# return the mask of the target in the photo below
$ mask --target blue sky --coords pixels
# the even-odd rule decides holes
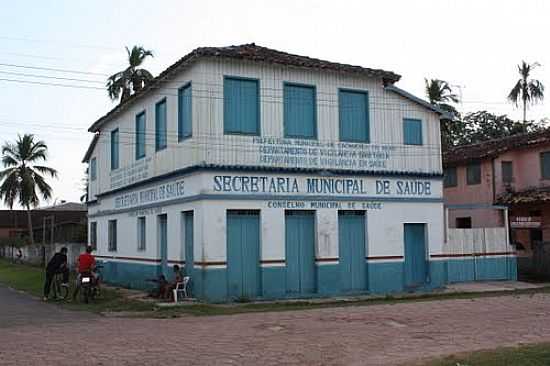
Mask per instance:
[[[82,75],[0,66],[0,78],[51,82],[55,81],[5,73],[20,73],[88,79],[94,82],[75,84],[101,87],[106,74],[111,74],[126,66],[124,46],[140,44],[154,51],[155,56],[144,65],[155,75],[196,47],[238,44],[251,42],[286,51],[341,62],[395,71],[404,77],[397,85],[423,97],[423,77],[443,79],[460,86],[464,102],[458,109],[464,112],[486,109],[495,113],[505,113],[520,119],[520,112],[506,101],[506,96],[516,79],[516,65],[523,59],[529,62],[537,61],[543,65],[533,75],[550,87],[550,49],[547,38],[547,16],[550,12],[550,2],[529,0],[521,1],[391,1],[241,1],[182,0],[176,1],[18,1],[3,5],[0,14],[0,63],[57,68],[94,72],[99,75]],[[51,182],[55,198],[74,201],[79,199],[85,167],[80,162],[91,137],[86,131],[90,124],[114,106],[103,91],[31,85],[0,80],[0,143],[14,139],[18,133],[35,133],[50,146],[50,165],[60,171],[59,179]],[[531,109],[528,117],[538,119],[549,116],[547,102]]]

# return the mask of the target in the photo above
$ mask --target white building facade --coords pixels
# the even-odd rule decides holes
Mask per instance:
[[[211,301],[239,299],[322,296],[350,293],[382,293],[438,287],[445,284],[447,259],[442,251],[444,238],[440,133],[441,111],[392,85],[399,80],[399,76],[390,72],[332,63],[250,45],[197,49],[166,70],[149,85],[92,125],[95,136],[84,160],[89,163],[89,239],[104,267],[106,281],[134,287],[146,287],[146,280],[163,272],[170,276],[170,266],[178,263],[191,278],[193,296]]]

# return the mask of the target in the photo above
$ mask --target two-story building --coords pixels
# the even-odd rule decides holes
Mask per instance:
[[[83,161],[89,162],[89,237],[105,267],[104,275],[108,281],[139,287],[172,264],[181,264],[192,280],[194,296],[214,301],[241,298],[272,298],[370,292],[379,293],[440,286],[445,283],[445,267],[447,259],[442,252],[443,232],[442,168],[440,141],[440,120],[443,112],[393,85],[401,78],[392,72],[330,62],[248,44],[239,46],[198,48],[175,63],[145,87],[95,122],[88,130],[95,135]]]
[[[446,152],[444,159],[445,172],[444,187],[445,203],[453,205],[470,204],[489,205],[503,205],[508,207],[512,242],[521,243],[520,247],[529,250],[532,242],[550,240],[550,166],[550,129],[530,133],[520,134],[476,144],[457,147]],[[453,210],[449,218],[449,226],[460,228],[502,226],[504,218],[498,211],[487,209],[466,210]]]

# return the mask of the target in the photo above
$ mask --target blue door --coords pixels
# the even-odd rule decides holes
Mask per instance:
[[[193,211],[183,212],[183,223],[185,236],[184,240],[185,258],[185,271],[187,276],[193,278],[194,260],[193,245],[194,247],[194,239],[193,224],[194,218]]]
[[[339,243],[339,252],[340,272],[342,284],[342,290],[349,292],[358,292],[366,290],[366,271],[365,248],[365,215],[364,211],[339,211],[338,217]]]
[[[315,255],[315,216],[313,211],[285,211],[285,227],[287,286],[287,292],[291,294],[308,294],[316,292]]]
[[[404,269],[405,271],[405,287],[418,287],[424,285],[426,281],[427,271],[426,249],[425,230],[425,224],[404,224],[404,235],[405,257]]]
[[[245,211],[229,210],[227,214],[227,263],[228,285],[228,295],[232,298],[256,298],[260,293],[260,268],[259,264],[260,232],[260,216],[258,211]]]
[[[161,273],[168,277],[169,271],[167,265],[168,238],[167,227],[167,215],[163,214],[158,216],[158,236],[160,253],[161,267]]]

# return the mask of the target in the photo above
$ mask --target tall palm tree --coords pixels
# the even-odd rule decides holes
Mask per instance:
[[[425,93],[430,103],[449,113],[453,117],[452,120],[443,120],[441,127],[441,138],[443,150],[455,144],[459,138],[459,136],[463,134],[463,125],[460,120],[460,114],[451,103],[457,103],[460,101],[458,96],[453,91],[449,83],[439,79],[425,79]]]
[[[129,65],[125,70],[118,72],[109,77],[106,85],[109,96],[113,101],[118,99],[120,96],[120,101],[122,102],[130,96],[133,92],[137,92],[143,88],[153,77],[151,73],[147,70],[139,67],[144,62],[145,58],[149,56],[153,57],[153,54],[151,50],[146,50],[141,46],[135,46],[130,50],[127,46],[126,48]]]
[[[454,103],[458,103],[459,99],[457,95],[453,93],[452,89],[448,82],[442,80],[436,79],[425,79],[425,87],[426,95],[431,104],[438,105],[443,104]]]
[[[47,146],[42,140],[35,140],[34,134],[26,134],[22,136],[19,136],[15,143],[5,142],[1,149],[1,160],[5,169],[0,172],[0,198],[12,209],[16,201],[27,210],[29,235],[32,245],[34,243],[31,214],[31,207],[36,207],[39,203],[39,199],[37,191],[44,200],[50,199],[52,195],[52,188],[45,180],[44,175],[48,175],[53,178],[58,176],[55,169],[39,164],[47,160]]]
[[[527,121],[526,115],[528,104],[536,104],[544,99],[544,85],[539,80],[533,79],[529,79],[532,70],[541,65],[536,62],[532,64],[529,64],[522,60],[522,64],[518,66],[518,71],[520,75],[520,78],[510,92],[507,99],[518,106],[520,100],[522,101],[523,107],[523,122]]]

